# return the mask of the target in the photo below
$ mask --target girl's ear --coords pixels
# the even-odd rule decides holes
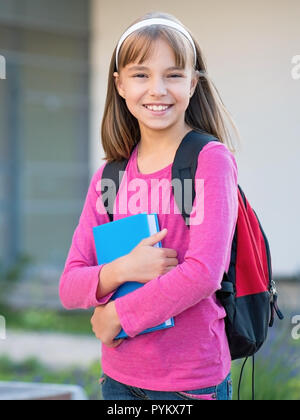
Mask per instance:
[[[194,91],[196,88],[196,87],[201,75],[199,71],[198,70],[194,70],[194,72],[191,82],[190,90],[194,92]]]
[[[115,79],[115,85],[118,92],[120,96],[122,96],[124,99],[124,92],[122,88],[122,85],[119,74],[118,72],[114,72],[113,75]]]

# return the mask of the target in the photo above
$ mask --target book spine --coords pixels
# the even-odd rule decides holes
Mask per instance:
[[[160,229],[158,218],[157,213],[154,213],[155,221],[157,229],[157,233],[158,231],[159,233]],[[161,240],[160,242],[159,240],[158,245],[161,249],[162,247]]]

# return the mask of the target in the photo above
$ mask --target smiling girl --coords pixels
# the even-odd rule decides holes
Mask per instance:
[[[118,400],[143,399],[168,399],[187,400],[191,399],[230,400],[232,395],[231,372],[231,358],[224,325],[225,310],[216,299],[216,292],[220,287],[224,272],[229,268],[231,246],[238,213],[237,167],[225,118],[235,127],[208,75],[200,48],[188,30],[174,16],[164,13],[149,13],[129,27],[122,36],[113,54],[109,70],[108,89],[101,131],[106,162],[129,160],[126,169],[127,180],[143,180],[149,187],[142,193],[138,212],[152,212],[149,206],[154,195],[161,232],[143,240],[131,253],[108,264],[98,265],[91,228],[110,221],[101,201],[99,184],[106,163],[101,166],[92,178],[82,213],[75,232],[60,284],[60,295],[63,305],[68,309],[96,307],[91,323],[95,334],[102,342],[102,390],[104,399]],[[151,181],[166,179],[171,183],[171,170],[175,154],[181,142],[200,131],[212,134],[216,139],[205,146],[199,154],[195,180],[205,180],[204,218],[201,223],[192,224],[188,230],[180,213],[160,211],[160,196],[151,190]],[[127,281],[138,281],[146,285],[125,296],[109,301],[117,286]],[[175,327],[146,334],[138,334],[148,328],[159,324],[174,316]],[[122,340],[113,340],[123,327],[129,337]],[[129,211],[125,214],[114,213],[114,221],[133,214]],[[130,202],[135,192],[129,189],[125,191]],[[169,196],[170,209],[174,209],[174,195]],[[127,186],[121,183],[118,195],[122,195]],[[152,247],[160,240],[164,248]],[[195,214],[199,204],[196,196]]]

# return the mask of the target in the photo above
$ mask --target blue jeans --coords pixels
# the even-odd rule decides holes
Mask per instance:
[[[99,382],[101,383],[103,400],[232,400],[232,385],[231,372],[221,384],[211,387],[192,390],[180,391],[156,391],[139,388],[123,384],[113,379],[104,373],[103,373]]]

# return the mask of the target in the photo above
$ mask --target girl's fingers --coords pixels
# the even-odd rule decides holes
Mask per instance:
[[[125,339],[117,339],[119,340],[114,340],[116,341],[115,346],[116,347],[120,345],[124,340]]]
[[[120,345],[124,340],[124,338],[122,339],[114,340],[109,344],[106,345],[109,347],[114,348]]]

